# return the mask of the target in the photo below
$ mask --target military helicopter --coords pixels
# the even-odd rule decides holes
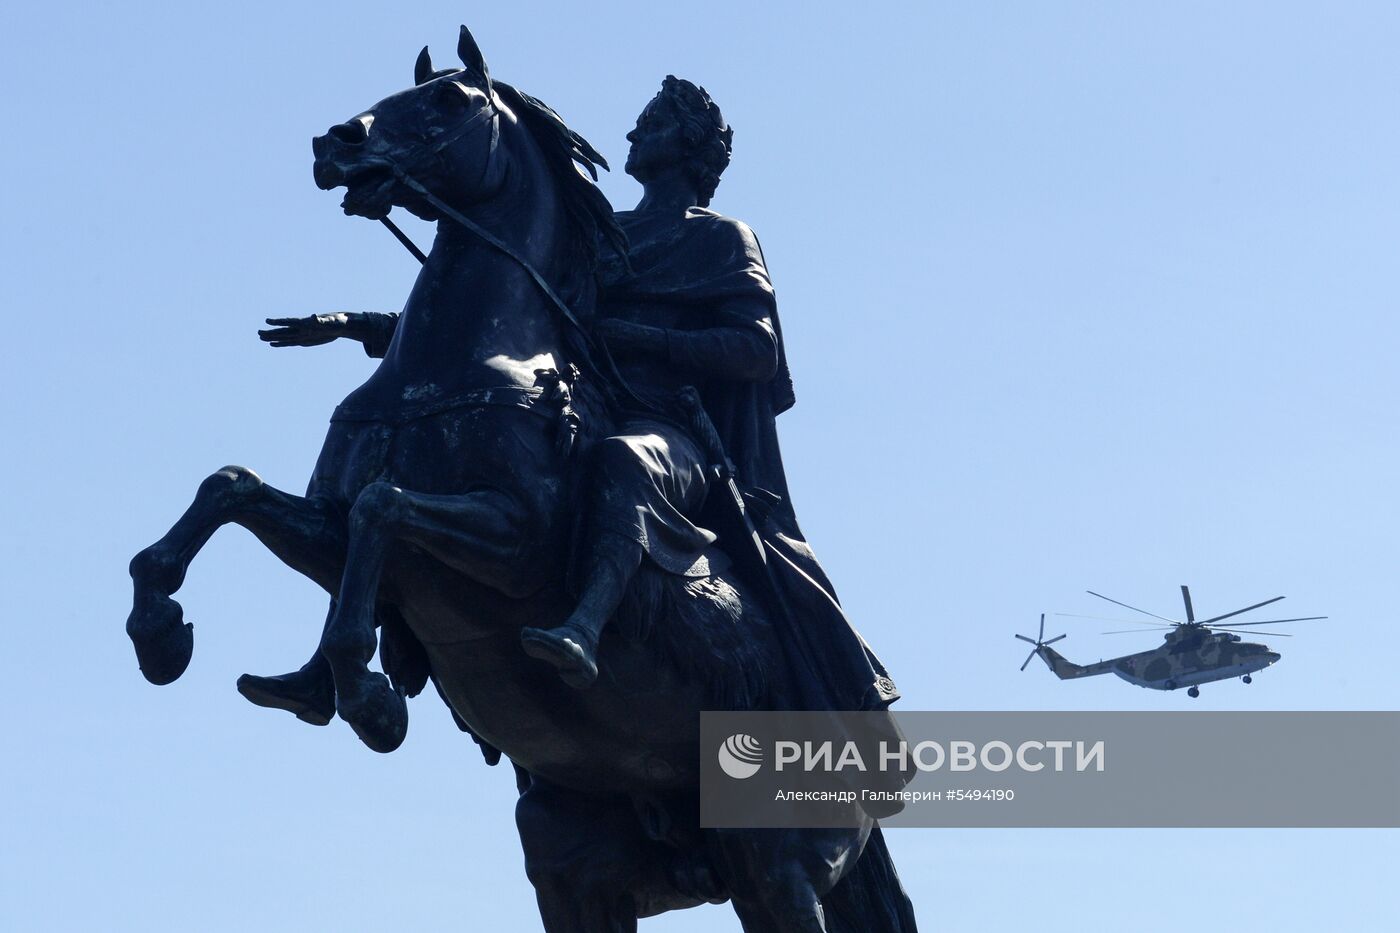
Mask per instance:
[[[1041,613],[1039,634],[1035,639],[1019,634],[1014,636],[1035,646],[1020,668],[1022,672],[1037,654],[1060,679],[1073,679],[1110,673],[1141,687],[1160,690],[1175,690],[1185,685],[1191,698],[1199,697],[1199,684],[1240,676],[1245,685],[1251,683],[1252,675],[1279,660],[1281,656],[1262,644],[1243,642],[1239,634],[1257,634],[1248,627],[1283,623],[1320,620],[1328,617],[1305,617],[1216,625],[1222,621],[1282,600],[1282,596],[1203,620],[1196,619],[1189,589],[1186,585],[1181,586],[1187,621],[1173,620],[1087,590],[1089,594],[1160,621],[1154,622],[1108,619],[1146,627],[1165,629],[1164,644],[1154,649],[1086,665],[1073,664],[1048,646],[1068,636],[1062,634],[1048,640],[1044,638],[1045,614]],[[1111,631],[1103,634],[1127,634],[1144,629]],[[1275,631],[1278,637],[1293,637]],[[1103,618],[1091,616],[1075,616],[1081,618]]]

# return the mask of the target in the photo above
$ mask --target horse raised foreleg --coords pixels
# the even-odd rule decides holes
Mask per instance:
[[[387,677],[368,668],[377,646],[373,616],[382,573],[390,547],[399,541],[418,545],[448,567],[512,595],[528,595],[527,585],[518,568],[523,541],[523,518],[511,498],[493,489],[458,495],[429,495],[410,492],[383,481],[366,486],[350,511],[348,552],[337,606],[323,636],[321,648],[334,674],[338,713],[373,751],[388,752],[398,747],[407,732],[407,709],[404,699],[392,687]]]
[[[171,683],[186,670],[192,651],[192,625],[183,622],[181,605],[170,597],[182,586],[188,566],[219,526],[233,522],[247,528],[282,561],[335,594],[345,555],[345,527],[333,508],[320,500],[293,496],[265,484],[257,474],[245,467],[229,466],[204,479],[191,505],[165,536],[136,555],[129,566],[134,586],[133,608],[127,622],[127,633],[133,641],[143,675],[154,684]]]

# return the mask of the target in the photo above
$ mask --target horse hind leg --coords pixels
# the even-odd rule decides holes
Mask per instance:
[[[640,834],[632,808],[625,803],[585,797],[533,778],[516,805],[516,820],[525,859],[526,874],[534,888],[545,933],[636,933],[637,917],[634,903],[626,892],[626,866],[635,860]]]
[[[189,565],[218,527],[234,522],[248,529],[285,563],[333,593],[343,567],[345,548],[344,526],[327,503],[314,499],[293,496],[265,484],[251,469],[229,465],[203,480],[190,507],[160,540],[138,553],[129,564],[134,587],[133,606],[126,625],[144,676],[154,684],[167,684],[177,679],[187,668],[193,649],[192,624],[183,621],[183,608],[171,597],[183,583]]]
[[[846,869],[860,854],[863,837],[860,828],[820,830],[786,830],[770,829],[714,830],[706,834],[710,855],[728,887],[733,907],[746,933],[828,933],[836,928],[828,926],[821,899],[834,887]]]
[[[636,933],[639,917],[695,906],[705,901],[720,903],[723,896],[680,891],[674,873],[678,864],[688,864],[684,854],[646,836],[632,804],[625,799],[586,795],[531,777],[516,806],[516,818],[528,877],[534,888],[545,933]]]

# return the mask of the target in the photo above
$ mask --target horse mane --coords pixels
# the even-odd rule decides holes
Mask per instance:
[[[493,80],[492,84],[498,96],[515,112],[541,149],[549,169],[557,181],[569,217],[580,235],[574,239],[584,265],[590,272],[597,266],[599,238],[605,238],[620,256],[626,257],[628,244],[626,235],[614,217],[612,207],[596,184],[598,177],[597,168],[609,169],[606,159],[580,135],[568,127],[560,116],[545,103],[503,81]]]
[[[625,261],[628,251],[628,238],[614,217],[611,205],[596,185],[599,167],[610,170],[607,160],[581,135],[569,128],[557,112],[540,100],[499,79],[491,79],[489,86],[516,114],[544,154],[547,166],[558,182],[568,216],[580,235],[572,239],[582,265],[590,274],[597,266],[599,237],[604,237]],[[429,72],[419,80],[420,84],[439,77],[464,73],[464,68],[446,68]]]

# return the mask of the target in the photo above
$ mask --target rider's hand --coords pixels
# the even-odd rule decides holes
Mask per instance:
[[[265,320],[272,328],[257,331],[260,339],[276,347],[307,347],[323,345],[342,337],[356,337],[348,314],[342,313],[331,313],[299,318],[270,318]]]

